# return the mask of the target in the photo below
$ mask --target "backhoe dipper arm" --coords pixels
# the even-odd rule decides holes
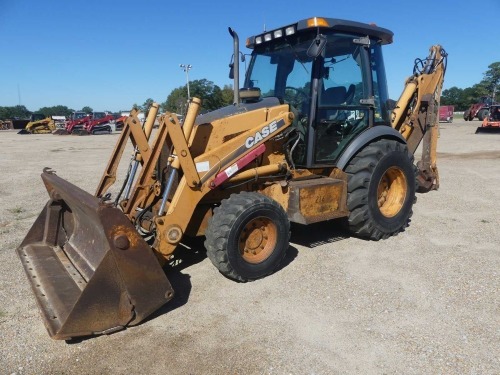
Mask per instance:
[[[435,45],[430,48],[429,56],[424,60],[416,59],[413,74],[406,82],[405,87],[392,113],[391,122],[392,127],[401,133],[407,142],[409,151],[414,154],[423,139],[421,160],[416,164],[419,170],[417,178],[419,192],[425,192],[438,189],[439,185],[439,177],[436,163],[438,130],[439,123],[438,110],[447,61],[447,52],[439,45]]]

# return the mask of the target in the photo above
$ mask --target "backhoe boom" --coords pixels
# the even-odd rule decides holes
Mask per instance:
[[[439,176],[436,162],[437,156],[437,144],[439,121],[438,113],[440,98],[447,62],[447,52],[439,45],[435,45],[430,48],[429,56],[424,60],[416,58],[413,75],[407,79],[404,89],[392,113],[391,121],[392,127],[401,133],[406,140],[410,152],[414,153],[423,139],[421,160],[416,164],[419,170],[417,181],[421,192],[439,189]]]

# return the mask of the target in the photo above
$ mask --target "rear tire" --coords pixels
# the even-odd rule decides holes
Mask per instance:
[[[373,240],[385,239],[398,233],[408,226],[409,220],[412,214],[412,207],[415,199],[416,181],[412,155],[408,151],[407,146],[395,140],[382,139],[369,144],[357,154],[346,168],[348,176],[348,194],[347,203],[349,211],[348,221],[351,232],[357,236]]]
[[[289,246],[290,224],[287,215],[281,206],[275,201],[264,195],[254,192],[242,192],[238,194],[233,194],[227,199],[223,200],[220,206],[216,208],[207,228],[205,246],[207,250],[207,256],[223,275],[231,279],[244,282],[262,278],[276,271],[283,259]]]
[[[464,119],[465,121],[469,121],[469,114],[470,114],[469,110],[466,110],[464,113]]]

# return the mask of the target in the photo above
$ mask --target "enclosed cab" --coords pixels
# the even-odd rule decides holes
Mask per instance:
[[[262,98],[277,98],[280,102],[289,103],[296,114],[295,126],[300,133],[300,141],[294,150],[293,159],[298,166],[309,168],[327,165],[346,164],[342,157],[346,150],[360,134],[375,126],[384,126],[384,132],[396,137],[390,126],[387,85],[382,53],[382,45],[392,43],[393,33],[386,29],[356,22],[326,18],[313,18],[250,37],[247,41],[247,47],[253,49],[251,60],[245,80],[243,91],[258,88]],[[350,154],[355,153],[356,145]]]

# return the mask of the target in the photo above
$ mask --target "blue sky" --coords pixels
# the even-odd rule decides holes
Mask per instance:
[[[250,2],[232,1],[143,1],[11,0],[0,0],[0,106],[24,105],[32,111],[44,106],[65,105],[76,110],[89,105],[95,110],[127,110],[135,103],[141,104],[149,97],[162,103],[172,90],[186,83],[186,76],[178,64],[191,64],[190,80],[206,78],[221,87],[232,83],[228,76],[228,65],[232,51],[232,41],[227,30],[229,25],[239,34],[243,52],[245,39],[265,29],[269,30],[312,16],[340,18],[376,24],[394,31],[394,44],[386,46],[384,54],[390,96],[396,100],[402,91],[405,79],[411,74],[415,57],[425,57],[431,44],[442,44],[450,55],[444,89],[456,86],[463,89],[479,82],[491,63],[500,61],[500,28],[497,20],[500,13],[500,0],[484,0],[480,2],[441,0],[424,2],[400,0],[359,0],[353,1],[319,0],[311,1],[255,0]]]

